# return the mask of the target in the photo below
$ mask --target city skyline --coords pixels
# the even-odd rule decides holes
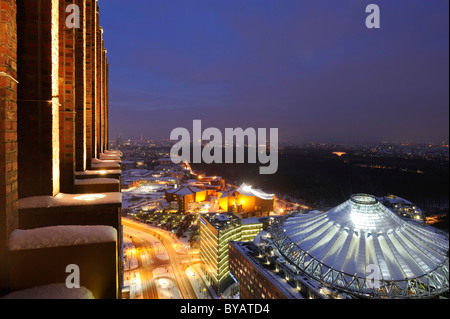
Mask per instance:
[[[341,6],[333,2],[246,0],[135,1],[113,0],[0,0],[0,299],[126,299],[171,300],[167,310],[162,300],[156,303],[170,317],[188,314],[270,314],[287,312],[282,303],[272,304],[269,299],[448,299],[449,276],[448,241],[449,173],[448,123],[447,116],[448,89],[447,32],[448,17],[443,17],[440,1],[427,6],[417,2],[366,4],[350,0]],[[427,139],[427,143],[391,142],[406,139]],[[411,37],[411,25],[423,31]]]
[[[444,1],[421,2],[417,1],[377,1],[381,12],[381,29],[368,29],[365,24],[367,2],[352,1],[336,4],[332,2],[286,1],[282,3],[241,1],[214,2],[198,1],[149,1],[124,5],[124,0],[112,0],[99,4],[103,12],[100,23],[105,29],[104,37],[110,45],[108,56],[110,62],[111,138],[121,134],[137,140],[141,135],[149,139],[169,138],[171,130],[177,127],[190,127],[193,119],[203,120],[205,127],[279,128],[280,139],[298,142],[448,142],[449,113],[448,70],[448,3]]]

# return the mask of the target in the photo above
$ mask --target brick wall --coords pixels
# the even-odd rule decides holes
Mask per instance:
[[[18,30],[18,80],[20,84],[18,88],[18,159],[19,198],[46,195],[53,196],[59,193],[60,174],[59,161],[59,85],[58,81],[59,57],[59,0],[17,0],[17,7]]]
[[[75,2],[72,0],[60,0],[59,5],[59,14],[60,16],[59,23],[59,100],[60,104],[59,109],[59,123],[60,151],[61,191],[65,193],[71,193],[73,189],[74,172],[75,166],[75,122],[76,114],[75,103],[76,99],[75,92],[75,29],[66,27],[66,10],[67,6]]]
[[[9,285],[8,280],[6,247],[9,234],[18,227],[18,213],[17,172],[18,168],[17,161],[17,56],[16,2],[16,0],[0,0],[0,294],[6,292]]]
[[[102,38],[102,98],[102,106],[101,119],[102,123],[101,123],[102,145],[102,153],[106,150],[107,146],[106,133],[107,124],[106,123],[106,107],[107,109],[106,100],[106,63],[107,65],[106,58],[106,51],[104,47],[104,41]]]
[[[101,44],[102,40],[102,31],[98,24],[99,21],[97,20],[97,28],[96,51],[96,66],[97,70],[96,77],[97,77],[96,82],[96,117],[95,115],[96,121],[96,126],[95,130],[96,138],[96,152],[95,157],[98,158],[99,153],[102,153],[101,140],[101,120],[102,98],[101,100],[102,92],[102,48]],[[98,19],[98,6],[97,8],[97,19]]]
[[[97,40],[98,18],[97,11],[98,13],[97,0],[91,0],[87,2],[88,16],[90,17],[87,23],[89,27],[90,33],[87,37],[87,43],[90,47],[89,49],[90,53],[88,59],[90,64],[91,72],[90,71],[91,77],[90,83],[91,95],[91,155],[90,160],[97,157],[97,106],[98,104],[97,97]]]
[[[86,170],[86,158],[87,154],[86,139],[86,0],[75,0],[80,9],[80,28],[75,30],[76,48],[75,46],[76,68],[76,171],[82,171]]]
[[[86,167],[90,169],[92,157],[95,152],[95,145],[93,133],[93,110],[95,107],[95,98],[94,100],[95,92],[95,43],[96,39],[95,26],[96,26],[94,13],[95,13],[96,0],[86,0],[86,120],[85,118],[86,126]]]
[[[105,90],[106,94],[105,95],[105,101],[106,105],[105,110],[105,123],[106,127],[105,132],[105,150],[109,150],[109,63],[107,63],[107,57],[106,59],[106,75]]]

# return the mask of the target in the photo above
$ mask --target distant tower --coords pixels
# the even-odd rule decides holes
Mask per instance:
[[[116,141],[117,146],[120,147],[122,144],[122,136],[123,135],[119,134]]]

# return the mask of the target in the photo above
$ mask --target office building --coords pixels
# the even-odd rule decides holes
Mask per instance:
[[[204,270],[210,283],[217,293],[220,294],[234,282],[229,274],[228,265],[228,241],[252,241],[257,234],[263,229],[263,224],[257,218],[242,220],[238,217],[230,213],[225,214],[207,214],[201,215],[200,236],[200,256],[204,266]]]

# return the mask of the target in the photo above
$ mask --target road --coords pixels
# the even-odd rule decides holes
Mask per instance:
[[[182,253],[176,252],[181,250],[181,246],[175,238],[169,233],[163,230],[140,223],[126,218],[122,218],[122,223],[124,227],[124,235],[131,239],[136,250],[138,263],[138,267],[135,271],[139,271],[143,297],[145,299],[157,299],[160,297],[155,282],[153,272],[154,270],[162,267],[168,269],[171,276],[174,280],[180,294],[183,299],[196,299],[197,297],[186,274],[186,269],[189,265],[200,261],[198,254]],[[154,244],[159,240],[161,244]],[[166,253],[164,255],[164,248]]]

